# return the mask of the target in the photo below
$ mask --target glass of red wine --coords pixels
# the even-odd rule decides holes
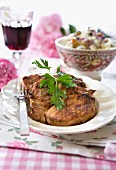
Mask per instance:
[[[21,8],[16,8],[14,9],[10,7],[6,6],[4,6],[0,8],[0,19],[3,32],[3,36],[5,44],[5,45],[12,53],[11,61],[12,60],[16,66],[17,70],[19,70],[21,63],[21,56],[24,50],[27,49],[28,46],[30,41],[31,32],[32,28],[33,12],[32,10],[28,10],[20,7]]]

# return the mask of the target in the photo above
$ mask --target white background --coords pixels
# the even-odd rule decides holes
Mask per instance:
[[[42,16],[51,15],[49,14],[57,13],[61,16],[63,23],[64,27],[67,28],[69,23],[77,27],[77,29],[87,29],[88,27],[97,28],[102,28],[107,32],[116,35],[116,0],[0,0],[0,6],[5,5],[18,6],[25,6],[23,7],[34,9],[35,12],[33,25],[33,29],[35,28],[37,23],[39,22],[39,18]],[[3,40],[1,28],[0,29],[0,46]]]
[[[0,0],[0,6],[2,6],[4,4],[9,4],[13,6],[17,6],[22,5],[29,8],[32,8],[37,12],[35,13],[36,17],[36,22],[38,22],[40,17],[43,15],[48,15],[54,13],[59,13],[61,16],[65,25],[70,24],[68,23],[75,25],[79,27],[86,28],[90,26],[95,27],[93,26],[98,27],[102,25],[109,26],[115,26],[116,24],[116,5],[115,0]]]

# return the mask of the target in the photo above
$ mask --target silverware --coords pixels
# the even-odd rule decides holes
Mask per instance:
[[[19,107],[20,119],[20,135],[23,136],[28,136],[30,132],[29,131],[29,126],[28,122],[27,109],[25,100],[24,87],[22,83],[21,83],[19,79],[17,79],[16,82],[17,94],[14,96],[18,99],[19,103]]]

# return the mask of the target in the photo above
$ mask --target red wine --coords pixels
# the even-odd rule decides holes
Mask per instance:
[[[27,48],[30,40],[31,30],[32,25],[30,25],[26,27],[20,27],[4,26],[2,25],[4,37],[5,45],[11,50],[23,50]]]

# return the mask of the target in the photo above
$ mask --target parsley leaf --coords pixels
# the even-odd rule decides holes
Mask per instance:
[[[62,98],[66,98],[65,92],[61,91],[57,85],[54,92],[54,93],[51,99],[51,103],[55,105],[55,107],[59,110],[63,109],[64,104],[64,100],[63,102]]]
[[[36,66],[38,66],[40,68],[48,69],[50,71],[50,69],[51,67],[48,66],[48,61],[47,60],[44,60],[40,58],[41,62],[42,62],[42,64],[38,60],[35,60],[34,62],[32,62],[32,64],[36,64]],[[43,64],[43,65],[42,65]]]
[[[44,77],[40,84],[40,88],[45,87],[43,88],[47,88],[47,92],[52,96],[51,99],[51,104],[52,104],[59,110],[63,109],[64,105],[64,103],[63,99],[67,98],[66,97],[66,92],[61,90],[59,87],[59,84],[61,84],[67,88],[72,87],[76,87],[76,84],[73,82],[73,78],[71,76],[61,72],[60,69],[60,67],[57,68],[56,74],[52,75],[51,73],[50,75],[50,68],[52,68],[48,66],[48,61],[41,59],[40,58],[41,64],[39,61],[35,60],[36,61],[32,62],[32,64],[36,64],[36,66],[38,66],[40,68],[49,70],[49,73],[47,73],[43,74],[43,78]]]
[[[71,33],[75,33],[77,30],[75,26],[70,24],[67,26],[69,26],[68,31],[68,33],[65,28],[61,27],[60,30],[60,31],[62,34],[64,36]]]
[[[62,27],[61,26],[60,30],[62,34],[62,35],[66,35],[67,34],[65,29]]]
[[[56,80],[59,82],[63,85],[67,87],[67,88],[70,87],[76,87],[76,85],[77,84],[73,83],[72,77],[66,74],[65,74],[61,76]]]
[[[48,87],[49,89],[50,86],[54,86],[55,80],[55,78],[49,74],[47,73],[42,76],[46,79],[44,79],[42,80],[40,84],[40,88],[45,87],[49,86]]]
[[[72,33],[76,32],[77,30],[75,26],[69,24],[69,32]]]

